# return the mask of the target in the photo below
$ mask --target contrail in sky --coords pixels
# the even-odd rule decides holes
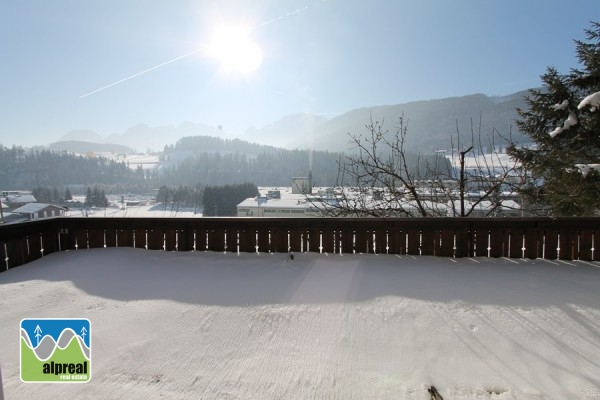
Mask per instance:
[[[186,57],[190,56],[202,50],[202,48],[200,48],[173,59],[147,69],[117,81],[109,84],[100,88],[80,96],[80,99],[84,98],[98,92],[126,81],[146,73],[164,66],[179,60]]]
[[[270,20],[262,23],[255,26],[254,29],[273,23],[298,13],[305,11],[309,7],[307,6],[303,7],[305,8],[298,9],[294,11],[290,12],[286,14]]]
[[[146,73],[162,67],[177,61],[181,59],[185,58],[204,50],[204,48],[200,48],[190,52],[142,71],[139,72],[119,80],[87,93],[80,96],[80,100],[81,99],[106,89],[124,82],[139,76]],[[253,30],[260,27],[276,22],[298,13],[305,11],[308,7],[309,6],[290,12],[284,15],[278,17],[259,24],[254,27]]]

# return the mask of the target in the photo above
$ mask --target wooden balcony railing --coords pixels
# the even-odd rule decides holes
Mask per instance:
[[[495,257],[600,261],[600,218],[508,218],[504,219],[482,218],[394,218],[384,219],[364,218],[313,218],[301,219],[267,218],[59,218],[0,226],[0,272],[58,251],[111,247],[132,247],[153,250],[177,251],[272,252],[373,253],[394,254],[425,255],[448,257]]]

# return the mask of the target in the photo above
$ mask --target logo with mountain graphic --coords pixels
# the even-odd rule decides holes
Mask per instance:
[[[22,319],[20,326],[21,381],[26,382],[44,382],[77,383],[88,382],[91,377],[91,325],[89,319],[58,319],[45,318],[41,319]]]

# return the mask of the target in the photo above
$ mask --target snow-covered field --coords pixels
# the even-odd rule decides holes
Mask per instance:
[[[113,217],[117,218],[124,217],[153,218],[202,218],[202,211],[189,208],[165,206],[161,204],[143,205],[129,206],[122,208],[115,207],[99,208],[95,208],[87,211],[87,216],[85,209],[73,209],[66,212],[64,216],[71,217],[80,217],[84,216],[91,217],[102,217],[100,218]]]
[[[149,170],[154,169],[161,164],[160,156],[156,154],[120,154],[109,152],[96,152],[95,155],[101,157],[118,162],[125,162],[130,169],[136,169],[140,166],[145,170]],[[78,154],[82,156],[87,156],[87,154]]]
[[[445,400],[464,399],[600,399],[600,263],[492,259],[452,259],[408,256],[299,254],[290,262],[285,254],[177,253],[124,248],[61,252],[0,274],[0,359],[6,399],[283,399],[428,399],[427,386],[435,385]],[[39,317],[86,317],[92,321],[92,380],[85,384],[24,384],[19,379],[19,320]]]

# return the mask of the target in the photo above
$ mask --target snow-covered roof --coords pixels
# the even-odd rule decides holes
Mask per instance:
[[[27,221],[27,217],[25,215],[13,213],[14,212],[3,212],[3,220],[4,224],[8,224],[24,222]]]
[[[242,208],[247,207],[260,207],[278,209],[290,209],[295,208],[300,209],[304,209],[308,208],[305,195],[299,194],[297,198],[270,199],[262,198],[248,198],[241,202],[238,207]]]
[[[36,213],[46,208],[50,207],[56,209],[60,209],[60,207],[54,205],[43,203],[30,203],[13,210],[14,214],[15,213],[27,214]]]
[[[507,153],[497,152],[495,153],[488,153],[475,155],[471,153],[467,153],[464,160],[465,164],[464,163],[465,168],[488,168],[500,169],[501,167],[510,168],[518,167],[520,164],[509,155]],[[460,167],[460,157],[458,151],[454,154],[449,154],[446,156],[452,165],[452,166],[456,168]]]
[[[7,197],[7,201],[11,204],[35,203],[37,201],[35,197],[33,195],[27,194],[25,195],[10,195]]]
[[[262,207],[260,208],[277,210],[282,209],[292,209],[319,210],[323,212],[335,209],[335,201],[336,197],[328,198],[324,188],[314,190],[312,196],[307,196],[303,194],[292,194],[290,188],[281,189],[281,199],[266,198],[267,188],[258,188],[262,196],[246,199],[237,205],[237,209]],[[379,199],[370,192],[362,194],[359,188],[346,187],[335,189],[341,191],[336,195],[344,194],[348,200],[350,209],[353,204],[359,209],[374,210],[386,210],[390,215],[407,213],[416,216],[420,214],[419,207],[416,201],[406,198],[399,199],[393,202],[388,192],[383,191]],[[436,215],[452,215],[452,206],[450,202],[431,200],[421,200],[422,207]],[[497,209],[503,211],[520,210],[520,205],[516,201],[509,199],[511,193],[507,192],[503,194],[502,205]],[[493,205],[490,201],[483,201],[473,208],[475,212],[484,213],[490,210]],[[430,193],[430,189],[423,189],[422,195],[425,196]],[[460,202],[456,200],[454,209],[460,209]],[[471,208],[473,203],[465,201],[466,208]],[[484,196],[484,192],[473,194],[474,197]],[[446,199],[446,194],[440,193],[440,199]]]
[[[238,204],[238,208],[251,207],[260,207],[276,209],[304,209],[308,208],[307,200],[305,194],[292,194],[292,188],[288,187],[279,188],[271,187],[260,187],[259,190],[260,196],[256,197],[248,198]],[[278,191],[280,195],[280,198],[267,198],[268,194],[274,191]]]

